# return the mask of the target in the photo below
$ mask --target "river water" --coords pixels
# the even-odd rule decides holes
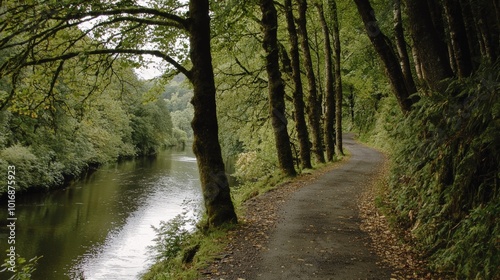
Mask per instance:
[[[201,209],[202,199],[196,160],[189,148],[183,151],[166,151],[153,158],[141,158],[102,167],[84,179],[65,189],[58,190],[45,194],[25,195],[19,194],[16,199],[16,253],[27,259],[37,256],[42,256],[33,277],[34,280],[84,279],[88,280],[99,279],[136,279],[151,263],[147,248],[155,237],[155,233],[151,226],[159,226],[161,220],[166,221],[187,210],[192,213]],[[3,225],[0,230],[0,249],[2,253],[1,260],[6,258],[8,228]],[[7,219],[6,205],[0,212],[0,219],[2,226]],[[0,273],[1,280],[5,278],[5,273]]]

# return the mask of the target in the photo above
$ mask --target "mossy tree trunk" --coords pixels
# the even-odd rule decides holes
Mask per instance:
[[[415,82],[412,75],[410,62],[409,55],[407,49],[407,43],[405,39],[402,17],[401,4],[401,0],[395,0],[393,8],[394,18],[394,31],[397,51],[401,67],[405,80],[406,85],[409,93],[411,94],[417,92]]]
[[[330,37],[330,30],[326,21],[323,4],[319,2],[314,2],[317,9],[323,33],[324,40],[324,44],[325,76],[325,92],[326,96],[325,101],[325,119],[323,132],[324,134],[324,140],[326,148],[326,161],[332,161],[335,154],[335,112],[336,108],[335,95],[335,83],[333,71],[333,54]]]
[[[269,106],[272,125],[275,137],[275,141],[280,168],[287,176],[296,176],[296,171],[294,167],[293,158],[290,141],[287,129],[287,121],[285,113],[285,90],[279,66],[279,53],[277,37],[277,27],[278,29],[277,12],[273,0],[260,0],[260,6],[262,13],[262,25],[264,34],[263,45],[266,55],[266,69],[268,77],[269,101]]]
[[[436,91],[443,91],[447,86],[441,82],[445,79],[453,76],[452,70],[449,61],[446,44],[439,35],[441,31],[439,20],[432,21],[433,18],[437,18],[437,16],[433,17],[427,1],[417,0],[406,0],[408,20],[409,20],[409,27],[413,40],[413,45],[421,63],[424,81],[431,90]]]
[[[308,83],[308,117],[312,134],[313,146],[313,153],[315,154],[317,162],[324,163],[325,159],[323,149],[323,145],[320,120],[321,114],[320,106],[317,105],[319,101],[317,91],[317,87],[311,55],[307,29],[307,19],[306,21],[307,4],[306,0],[297,0],[299,8],[299,15],[297,21],[298,29],[298,33],[300,36],[300,43],[302,50],[305,70]]]
[[[388,37],[380,30],[375,14],[369,0],[353,0],[356,4],[359,13],[365,25],[366,30],[370,40],[383,63],[386,75],[388,77],[392,90],[394,93],[403,112],[407,112],[411,110],[411,107],[414,101],[409,98],[410,94],[406,85],[405,80],[398,58],[393,50],[392,44]]]
[[[231,198],[229,186],[222,157],[218,136],[218,127],[216,111],[216,92],[210,46],[210,31],[209,0],[191,0],[189,4],[190,10],[189,28],[190,42],[190,56],[193,66],[189,77],[193,85],[194,95],[191,102],[194,107],[194,117],[191,123],[194,135],[193,150],[197,158],[198,167],[208,220],[209,227],[217,227],[226,223],[236,223],[237,219]]]
[[[473,68],[471,54],[469,48],[467,34],[462,12],[460,5],[459,0],[443,0],[444,9],[450,37],[449,43],[451,46],[453,59],[457,69],[457,76],[463,78],[471,75]]]
[[[285,9],[288,33],[289,35],[291,64],[292,72],[292,78],[294,82],[293,97],[293,101],[295,113],[295,122],[300,148],[300,156],[302,168],[312,168],[311,161],[311,156],[309,138],[305,116],[305,105],[303,93],[303,87],[300,69],[300,58],[298,46],[298,37],[293,15],[292,0],[285,0]]]

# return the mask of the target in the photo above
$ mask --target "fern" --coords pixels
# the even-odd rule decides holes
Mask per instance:
[[[394,163],[389,198],[393,210],[401,224],[411,230],[416,241],[432,261],[434,270],[455,272],[457,278],[478,279],[495,279],[500,277],[498,270],[500,266],[499,238],[500,196],[499,180],[500,168],[500,64],[481,68],[472,78],[447,81],[449,86],[446,92],[423,96],[412,112],[392,130],[387,132],[394,149]]]

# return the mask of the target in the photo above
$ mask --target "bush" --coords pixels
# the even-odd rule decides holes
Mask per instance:
[[[264,159],[260,158],[256,151],[252,151],[239,154],[235,166],[236,171],[234,175],[237,179],[243,182],[254,182],[267,175],[274,169],[274,165]]]
[[[191,233],[190,228],[194,227],[194,220],[188,218],[186,213],[180,214],[168,222],[162,221],[157,229],[154,225],[153,228],[156,233],[156,238],[154,239],[155,245],[149,247],[149,250],[157,262],[168,261],[176,258],[183,249],[187,240]]]
[[[6,171],[9,165],[15,166],[16,185],[19,190],[24,190],[32,186],[43,187],[48,187],[58,183],[62,182],[63,178],[61,173],[59,173],[48,167],[48,163],[40,159],[33,154],[29,148],[19,145],[14,145],[0,151],[0,170]],[[2,193],[6,191],[5,188],[1,190]]]

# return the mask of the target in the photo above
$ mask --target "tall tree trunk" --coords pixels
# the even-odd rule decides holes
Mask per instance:
[[[488,25],[489,21],[487,14],[488,7],[486,2],[476,3],[471,2],[470,4],[477,28],[478,34],[479,39],[482,47],[482,51],[483,57],[487,59],[490,62],[494,62],[496,59],[495,43],[493,41],[492,35]]]
[[[324,138],[326,149],[326,161],[332,161],[335,154],[335,142],[334,137],[335,133],[334,129],[335,119],[335,95],[333,69],[332,52],[329,29],[324,14],[323,3],[315,2],[323,32],[324,42],[325,77],[326,100],[325,109]]]
[[[325,161],[323,150],[320,119],[321,113],[321,108],[317,106],[318,100],[317,88],[311,55],[308,37],[306,16],[307,6],[306,0],[297,0],[299,7],[299,16],[297,20],[298,28],[298,32],[300,36],[300,41],[304,59],[304,65],[308,82],[308,90],[309,94],[308,99],[308,117],[312,133],[313,145],[313,151],[316,157],[317,162],[324,163]]]
[[[210,46],[210,31],[209,0],[191,0],[189,4],[190,12],[190,23],[189,27],[191,48],[190,57],[193,65],[190,77],[194,90],[194,95],[191,102],[194,107],[194,117],[191,123],[194,135],[193,150],[197,158],[201,184],[208,218],[208,225],[214,228],[226,223],[236,223],[237,219],[231,199],[229,186],[221,153],[221,149],[218,138],[218,128],[215,97],[216,93]]]
[[[459,0],[443,0],[444,9],[449,30],[450,42],[455,65],[456,65],[457,76],[462,77],[468,77],[472,72],[472,63],[471,54],[469,50],[467,34],[460,5]]]
[[[406,0],[407,6],[407,13],[410,25],[410,29],[413,40],[413,45],[421,62],[424,79],[430,89],[436,91],[444,91],[446,87],[442,82],[442,80],[453,76],[449,61],[446,46],[435,27],[433,23],[431,13],[427,1],[417,0]]]
[[[332,32],[333,30],[334,53],[335,86],[335,90],[336,94],[335,99],[336,104],[335,113],[336,114],[335,121],[336,150],[336,154],[343,156],[342,129],[342,113],[343,91],[342,87],[341,66],[341,48],[339,28],[338,12],[336,2],[336,0],[329,0],[332,16],[333,25]]]
[[[409,98],[410,94],[404,81],[405,80],[397,57],[393,50],[391,42],[383,33],[378,26],[375,14],[368,0],[355,0],[359,14],[360,14],[364,23],[369,37],[375,49],[379,55],[383,63],[386,74],[389,79],[391,87],[403,112],[407,112],[411,110],[411,106],[414,102]]]
[[[299,141],[301,162],[302,168],[312,169],[309,136],[304,112],[305,110],[305,104],[303,94],[303,88],[300,70],[300,59],[298,47],[298,38],[297,31],[295,26],[291,0],[285,0],[286,19],[290,45],[290,54],[292,73],[292,78],[294,82],[293,97],[293,101],[295,113],[295,123]]]
[[[468,39],[468,44],[469,50],[471,54],[471,58],[473,65],[473,70],[478,68],[481,56],[481,47],[478,36],[479,32],[475,23],[471,5],[469,0],[459,0],[461,9],[462,10],[464,23],[465,25],[466,35]]]
[[[409,93],[414,93],[417,91],[415,83],[412,75],[409,56],[407,50],[402,19],[401,4],[401,0],[394,0],[394,29],[396,45],[397,50],[401,67],[405,80],[406,85]]]
[[[264,32],[263,46],[266,53],[266,69],[268,76],[270,114],[275,137],[276,146],[280,168],[289,176],[295,176],[296,172],[294,167],[293,158],[290,141],[287,129],[287,122],[285,114],[285,90],[279,67],[279,54],[277,38],[277,28],[278,30],[277,13],[273,0],[260,0],[260,6],[262,13],[262,24]]]

